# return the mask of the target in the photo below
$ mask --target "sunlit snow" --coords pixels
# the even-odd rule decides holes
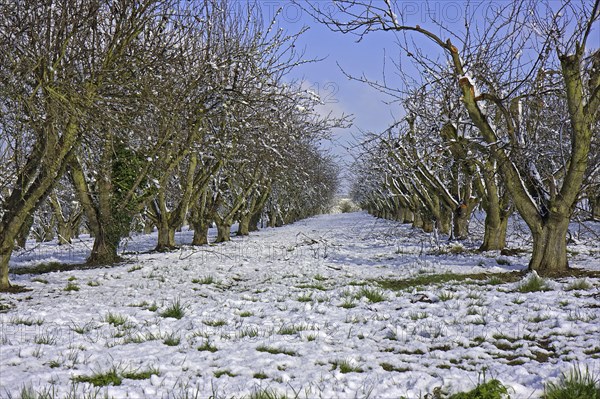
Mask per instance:
[[[108,268],[12,276],[11,281],[34,289],[23,294],[2,294],[0,320],[1,367],[0,396],[17,396],[24,386],[40,392],[54,388],[58,398],[74,389],[81,393],[98,391],[113,398],[240,397],[265,389],[298,398],[417,398],[439,386],[450,392],[472,389],[484,373],[510,387],[512,398],[538,397],[545,383],[578,364],[599,372],[600,332],[597,279],[588,279],[589,290],[567,290],[574,278],[550,281],[550,292],[519,293],[519,282],[494,284],[472,280],[413,286],[396,291],[378,284],[382,281],[415,279],[433,274],[509,272],[526,268],[527,256],[501,256],[497,253],[480,254],[470,251],[448,255],[448,242],[434,242],[430,236],[405,225],[373,218],[364,213],[319,216],[277,229],[268,229],[222,244],[196,248],[184,245],[180,250],[169,254],[145,252],[155,245],[156,235],[138,236],[125,243],[126,264]],[[12,270],[43,261],[55,260],[77,262],[86,257],[92,242],[85,238],[67,248],[48,243],[14,255]],[[153,370],[159,374],[138,380],[123,377],[121,385],[96,388],[88,383],[72,383],[73,378],[113,370],[122,376],[129,372]],[[600,269],[600,262],[593,259],[594,246],[581,246],[572,266]],[[162,316],[164,311],[179,301],[185,313],[180,319]],[[176,236],[179,243],[191,243],[192,232],[185,230]],[[111,321],[111,315],[124,318],[122,325]],[[80,290],[64,290],[70,283]],[[367,299],[379,293],[383,300]]]

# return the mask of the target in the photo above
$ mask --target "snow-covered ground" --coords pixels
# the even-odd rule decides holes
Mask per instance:
[[[243,397],[264,389],[297,398],[417,398],[438,387],[450,392],[472,389],[482,377],[498,379],[510,388],[512,398],[533,398],[541,395],[543,384],[578,365],[600,374],[600,336],[599,279],[562,279],[548,282],[549,291],[522,293],[517,290],[522,282],[502,283],[499,279],[455,281],[427,284],[427,276],[451,273],[497,273],[526,269],[527,257],[469,252],[398,223],[376,219],[362,213],[319,216],[277,229],[266,229],[231,242],[202,248],[183,246],[180,251],[165,254],[143,253],[154,246],[155,235],[131,238],[125,249],[130,262],[111,268],[12,276],[12,282],[34,289],[22,294],[0,294],[0,390],[0,397],[18,397],[24,387],[62,397],[73,391],[101,397],[128,398]],[[66,249],[48,243],[15,255],[11,265],[13,269],[43,261],[80,262],[86,257],[92,242],[84,238]],[[571,266],[600,270],[599,246],[592,241],[573,247]],[[104,374],[112,370],[122,378],[121,384],[97,388],[86,382],[78,382],[76,378]],[[182,318],[165,317],[164,312],[180,304]],[[191,242],[191,232],[184,231],[176,237],[183,244]],[[401,290],[391,286],[395,280],[401,280]],[[577,281],[585,289],[573,289]]]

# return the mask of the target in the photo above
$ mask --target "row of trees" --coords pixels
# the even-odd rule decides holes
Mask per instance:
[[[23,244],[35,222],[37,230],[56,224],[60,242],[69,242],[83,221],[95,240],[88,263],[105,264],[118,260],[117,245],[137,224],[158,228],[157,251],[175,247],[174,232],[187,221],[194,230],[194,244],[206,244],[208,228],[213,221],[218,226],[218,241],[229,241],[231,224],[239,220],[239,235],[249,234],[265,212],[272,227],[317,213],[332,199],[337,187],[337,168],[331,157],[319,150],[319,141],[327,137],[331,128],[343,124],[345,120],[319,116],[315,109],[319,98],[284,79],[290,70],[304,61],[294,44],[299,35],[274,29],[274,21],[262,21],[259,4],[224,0],[199,0],[182,2],[174,0],[22,0],[0,2],[0,289],[9,288],[8,263],[16,242]]]
[[[376,215],[410,222],[430,232],[434,227],[458,239],[467,237],[470,214],[479,205],[486,213],[482,250],[499,250],[505,247],[508,216],[515,210],[529,227],[533,240],[533,252],[529,267],[546,275],[561,273],[568,268],[566,245],[569,222],[579,203],[587,204],[595,218],[600,214],[600,54],[597,39],[600,16],[600,2],[572,0],[549,2],[522,0],[490,4],[472,4],[466,9],[460,29],[432,16],[428,27],[406,21],[400,2],[389,0],[382,2],[340,0],[334,3],[336,8],[327,12],[312,8],[314,15],[333,30],[363,36],[374,31],[397,33],[399,48],[413,61],[410,66],[397,64],[400,82],[366,81],[371,85],[395,97],[404,107],[407,117],[396,123],[385,133],[368,137],[362,145],[363,151],[354,167],[357,176],[353,191],[354,199]]]

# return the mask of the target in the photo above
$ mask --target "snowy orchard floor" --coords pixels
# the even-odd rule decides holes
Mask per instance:
[[[129,255],[129,263],[111,268],[12,276],[13,282],[34,289],[28,293],[0,294],[0,397],[19,397],[24,386],[62,398],[72,391],[103,397],[126,398],[243,397],[264,389],[298,398],[417,398],[439,386],[450,392],[473,389],[482,373],[509,386],[513,398],[539,397],[544,384],[578,364],[600,373],[600,336],[599,279],[588,278],[586,290],[573,289],[574,277],[549,282],[549,292],[519,293],[519,282],[507,283],[491,280],[418,285],[402,290],[382,289],[381,281],[412,279],[443,273],[494,273],[525,269],[527,257],[499,257],[498,253],[478,254],[470,253],[434,255],[430,237],[397,223],[375,219],[363,213],[318,216],[286,227],[265,230],[229,243],[203,248],[184,246],[179,252]],[[13,269],[44,260],[83,260],[91,242],[84,239],[67,250],[47,245],[14,256]],[[85,382],[73,383],[75,377],[103,373],[114,369],[118,375],[147,371],[158,373],[142,379],[123,378],[121,385],[96,388]],[[579,245],[571,265],[591,269],[600,269],[597,244]],[[127,251],[151,249],[155,236],[138,236],[128,243]],[[185,311],[179,320],[161,314],[178,301]],[[190,231],[177,235],[181,243],[191,242]],[[80,290],[64,290],[69,285]]]

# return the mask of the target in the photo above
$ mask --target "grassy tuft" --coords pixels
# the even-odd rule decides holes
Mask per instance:
[[[57,340],[57,336],[52,334],[49,332],[44,332],[34,337],[34,342],[39,345],[52,345],[56,344]]]
[[[182,304],[181,303],[180,299],[178,298],[169,306],[162,312],[160,314],[162,317],[169,318],[181,319],[185,314],[185,311]]]
[[[56,360],[51,360],[48,364],[50,368],[57,368],[61,366],[61,365],[60,361]]]
[[[210,319],[208,320],[204,320],[203,323],[204,324],[211,327],[219,327],[227,325],[227,321],[223,319]]]
[[[88,322],[81,325],[75,323],[69,328],[73,331],[79,334],[86,334],[95,328],[91,322]]]
[[[317,335],[315,334],[308,334],[306,337],[307,341],[310,342],[315,341],[317,337]]]
[[[284,325],[279,328],[277,332],[278,334],[283,335],[293,335],[299,332],[314,329],[310,326],[305,324],[292,324],[290,325]]]
[[[412,311],[414,312],[410,312],[409,315],[408,315],[411,320],[415,321],[427,318],[429,317],[429,314],[425,312],[418,312]]]
[[[163,338],[163,344],[164,344],[168,346],[178,346],[181,340],[180,336],[173,332],[174,333],[166,334]]]
[[[71,281],[69,281],[67,285],[64,289],[64,291],[68,291],[66,292],[73,291],[79,291],[80,289],[80,287],[76,284]]]
[[[272,354],[284,354],[290,356],[297,356],[297,353],[291,350],[288,350],[284,348],[280,348],[265,346],[266,345],[261,345],[256,348],[256,350],[260,352],[264,352]]]
[[[216,370],[218,371],[214,371],[213,374],[216,378],[220,378],[222,376],[236,377],[237,375],[228,370]]]
[[[37,392],[32,386],[23,386],[19,394],[18,398],[23,399],[54,399],[56,396],[55,387],[48,387],[44,388]],[[8,393],[8,398],[11,399],[12,397],[10,393]]]
[[[588,290],[593,287],[592,286],[586,279],[579,279],[574,281],[565,287],[566,292],[567,291],[578,290]]]
[[[533,273],[518,286],[517,291],[523,293],[539,292],[543,291],[547,291],[551,290],[546,281],[542,278],[537,275],[538,274]]]
[[[117,386],[121,385],[122,379],[118,374],[116,368],[112,368],[108,371],[103,373],[95,373],[89,376],[83,375],[77,376],[72,378],[72,381],[76,383],[89,383],[97,387],[112,385]]]
[[[344,374],[354,372],[358,373],[362,373],[363,371],[360,367],[356,366],[353,366],[349,361],[345,360],[337,360],[339,361],[332,362],[332,370],[336,370],[339,366],[339,371]]]
[[[386,298],[383,292],[383,291],[376,289],[372,289],[364,287],[356,294],[356,299],[359,299],[363,297],[368,299],[370,302],[375,303],[382,302],[386,300]]]
[[[385,371],[390,372],[394,372],[392,371],[398,372],[402,372],[400,373],[406,372],[412,370],[408,367],[397,367],[391,364],[387,363],[383,362],[385,363],[380,363],[380,365]]]
[[[287,399],[287,396],[283,395],[284,394],[279,394],[275,391],[270,389],[265,389],[263,390],[259,390],[252,392],[248,398],[249,399]]]
[[[508,392],[508,388],[499,381],[495,379],[477,385],[473,390],[466,392],[457,393],[450,396],[449,399],[504,399],[510,398]]]
[[[151,367],[149,369],[141,371],[137,370],[125,372],[122,373],[122,377],[126,379],[137,380],[141,380],[148,379],[153,375],[159,375],[161,371],[157,368]]]
[[[105,321],[115,327],[124,326],[127,322],[127,317],[122,315],[116,314],[109,312],[105,317]]]
[[[35,325],[39,326],[43,324],[45,320],[41,319],[23,318],[21,317],[15,316],[10,319],[10,323],[16,325],[20,325],[31,326]]]
[[[452,273],[432,274],[422,274],[410,279],[393,280],[387,279],[374,281],[382,288],[396,291],[400,290],[413,289],[420,286],[438,285],[450,282],[460,282],[467,283],[471,280],[476,281],[486,281],[492,278],[497,282],[501,281],[505,283],[519,281],[523,275],[517,272],[509,273],[497,273],[493,274],[489,273],[461,274]]]
[[[497,258],[496,257],[496,261],[498,265],[509,265],[511,264],[510,259],[505,258],[501,257]]]
[[[587,367],[583,370],[579,367],[575,367],[570,373],[563,373],[558,382],[554,383],[550,382],[545,385],[543,399],[600,399],[600,379],[590,372]]]
[[[192,279],[191,282],[195,284],[207,285],[214,284],[215,282],[215,278],[212,276],[206,276],[200,279]]]
[[[309,284],[302,284],[297,286],[297,288],[304,289],[314,289],[322,291],[327,291],[327,288],[321,283],[313,283]]]
[[[346,298],[344,302],[339,306],[346,309],[350,309],[356,307],[356,303],[355,303],[353,298]]]
[[[497,276],[493,276],[485,282],[488,285],[501,285],[505,283],[505,281]]]
[[[241,329],[238,333],[238,337],[240,338],[251,337],[249,338],[257,337],[259,333],[259,329],[257,327],[253,327],[249,326],[250,327],[245,327]]]
[[[455,298],[456,297],[454,293],[447,291],[442,291],[438,296],[439,300],[443,302],[451,300]]]
[[[210,341],[206,340],[202,345],[197,348],[198,351],[207,351],[213,353],[218,351],[218,348],[210,343]]]
[[[308,293],[302,295],[297,298],[297,301],[302,302],[310,302],[313,300],[312,295],[312,293]]]

